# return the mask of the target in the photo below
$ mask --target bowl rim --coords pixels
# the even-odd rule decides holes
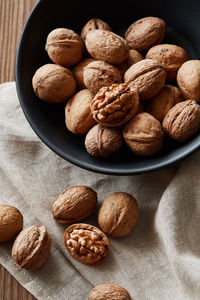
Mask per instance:
[[[150,166],[133,168],[127,169],[129,170],[123,168],[119,169],[107,168],[99,166],[93,165],[82,160],[72,156],[58,148],[45,137],[42,132],[39,131],[31,120],[31,116],[26,108],[26,105],[24,105],[23,96],[20,86],[20,74],[19,69],[21,53],[22,46],[26,32],[30,22],[36,11],[44,0],[39,0],[34,6],[31,11],[23,27],[19,41],[16,53],[15,64],[15,72],[16,88],[20,104],[23,112],[28,122],[33,130],[40,139],[46,145],[54,152],[65,160],[79,167],[87,170],[93,172],[102,174],[113,175],[118,175],[122,176],[143,174],[154,171],[170,166],[175,163],[177,163],[186,158],[194,152],[200,150],[200,134],[195,144],[190,146],[190,147],[185,149],[177,154],[169,157],[164,161],[155,163]]]

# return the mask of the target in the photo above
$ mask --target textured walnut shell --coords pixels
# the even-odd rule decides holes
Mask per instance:
[[[100,88],[104,87],[109,86],[115,83],[121,83],[122,79],[120,73],[115,67],[110,64],[103,61],[96,60],[96,61],[89,63],[85,68],[84,66],[83,77],[85,86],[95,95],[100,89]]]
[[[163,121],[163,128],[166,133],[172,138],[176,140],[181,142],[185,141],[191,137],[199,130],[200,126],[200,106],[193,100],[186,100],[188,101],[181,102],[177,104],[172,108],[169,110],[165,117]]]
[[[47,231],[46,226],[34,225],[27,228],[20,232],[15,241],[13,245],[12,252],[12,256],[14,261],[22,268],[30,270],[34,270],[40,268],[44,264],[48,257],[50,251],[51,245],[51,238]]]
[[[23,217],[19,210],[13,206],[5,204],[0,204],[0,242],[6,242],[12,239],[22,230],[23,226]]]
[[[88,299],[89,300],[129,300],[133,300],[128,292],[128,291],[120,286],[112,284],[103,284],[101,285],[95,286],[90,292]]]
[[[109,157],[120,149],[122,144],[122,136],[120,130],[116,128],[111,128],[103,126],[102,127],[99,123],[93,127],[89,131],[86,136],[85,142],[85,146],[89,154],[95,157]]]
[[[93,119],[90,107],[90,103],[91,103],[93,97],[91,93],[88,89],[83,89],[70,98],[65,107],[65,123],[68,130],[69,130],[73,133],[79,135],[86,135],[89,130],[95,123],[95,120]]]
[[[76,83],[72,73],[70,70],[61,66],[53,64],[46,64],[38,69],[33,76],[32,83],[35,94],[41,99],[47,102],[57,103],[64,102],[71,96],[75,93],[76,87]]]
[[[162,45],[157,45],[148,50],[148,54],[147,52],[146,58],[155,60],[162,64],[163,66],[167,71],[167,80],[175,80],[176,78],[177,72],[184,62],[186,62],[188,59],[186,51],[182,48],[176,45],[170,44],[160,44]]]
[[[98,60],[102,60],[112,64],[119,64],[126,60],[128,57],[128,48],[125,40],[121,37],[117,35],[112,32],[106,30],[96,29],[98,30],[93,30],[91,31],[87,34],[85,42],[87,50],[92,57]]]
[[[79,35],[77,34],[72,30],[64,28],[57,28],[50,32],[47,38],[45,48],[49,56],[54,63],[59,65],[66,66],[70,66],[74,65],[81,59],[83,51],[83,42]]]
[[[98,223],[100,227],[104,232],[113,237],[116,238],[125,236],[129,234],[135,225],[138,218],[138,213],[139,213],[137,201],[130,194],[123,192],[117,192],[107,196],[104,200],[100,208],[98,215]]]
[[[182,101],[183,101],[183,97],[179,88],[176,87],[171,85],[165,85],[161,91],[153,98],[148,101],[147,100],[146,110],[149,114],[153,115],[156,119],[162,122],[166,114],[173,106]]]
[[[65,230],[64,235],[64,242],[67,249],[71,256],[72,256],[77,260],[82,263],[87,264],[96,264],[102,262],[108,254],[110,246],[109,245],[109,241],[107,237],[101,230],[94,226],[87,224],[81,223],[72,225]]]
[[[85,89],[86,87],[84,82],[83,75],[84,67],[85,67],[90,63],[96,60],[92,58],[86,58],[82,60],[73,68],[72,72],[77,83],[79,88],[81,89]]]
[[[198,101],[200,100],[200,60],[189,60],[183,64],[179,70],[177,75],[177,79],[178,85],[185,99],[192,99]]]
[[[165,83],[166,75],[166,71],[161,64],[151,59],[145,59],[136,63],[129,68],[126,72],[124,76],[125,81],[129,86],[134,88],[138,88],[140,101],[141,100],[146,100],[155,96],[163,87]]]
[[[104,21],[103,21],[100,19],[92,18],[94,19],[91,19],[86,23],[81,32],[81,37],[85,42],[86,36],[87,35],[89,31],[99,29],[111,31],[111,29],[109,25]]]
[[[128,59],[126,60],[122,63],[116,66],[120,73],[123,78],[124,76],[124,75],[128,68],[132,66],[134,64],[141,60],[143,60],[143,57],[137,50],[131,49],[129,51]]]
[[[139,100],[138,93],[137,89],[131,89],[125,84],[114,84],[109,87],[105,87],[101,88],[99,92],[95,96],[91,103],[91,109],[93,117],[98,123],[105,126],[112,127],[118,126],[123,124],[130,120],[137,112],[139,107]]]
[[[97,194],[94,190],[87,186],[74,186],[67,188],[64,192],[60,194],[53,204],[52,209],[54,219],[59,223],[61,223],[66,224],[75,222],[83,219],[86,218],[93,213],[97,205]]]
[[[129,47],[139,51],[145,51],[149,49],[152,45],[158,44],[162,42],[165,36],[166,29],[166,25],[165,23],[162,19],[155,17],[146,17],[141,19],[140,19],[130,25],[125,34],[125,37],[128,43]]]
[[[163,131],[160,122],[152,116],[146,112],[142,112],[137,115],[126,124],[123,130],[123,136],[126,143],[132,152],[139,156],[149,156],[154,154],[160,151],[162,147],[163,143],[164,132]]]

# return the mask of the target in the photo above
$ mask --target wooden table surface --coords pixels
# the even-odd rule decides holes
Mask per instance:
[[[24,24],[32,8],[37,1],[35,0],[0,0],[0,83],[14,80],[14,67],[16,51],[20,35]],[[35,298],[22,287],[0,264],[0,300],[34,300]]]

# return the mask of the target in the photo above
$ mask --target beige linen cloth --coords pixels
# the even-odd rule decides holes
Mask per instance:
[[[46,226],[53,240],[50,256],[43,267],[35,271],[29,271],[19,268],[11,259],[12,242],[0,244],[0,263],[28,290],[37,298],[43,300],[86,300],[91,289],[96,285],[107,283],[112,283],[120,285],[127,289],[134,300],[200,300],[200,154],[196,153],[179,164],[154,172],[143,175],[133,176],[110,176],[92,173],[75,166],[59,157],[40,141],[29,125],[22,112],[16,93],[15,82],[0,85],[0,202],[16,206],[24,216],[24,227],[36,224],[42,224]],[[101,265],[89,266],[80,263],[72,258],[65,248],[63,241],[63,233],[66,226],[57,224],[54,220],[51,213],[51,207],[58,194],[70,185],[88,185],[96,191],[100,202],[110,193],[118,191],[124,191],[133,195],[138,201],[140,209],[139,219],[132,233],[126,237],[119,239],[110,239],[111,247],[110,254]],[[85,221],[96,226],[96,214]]]

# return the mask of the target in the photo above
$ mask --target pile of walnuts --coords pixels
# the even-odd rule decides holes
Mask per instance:
[[[33,88],[37,96],[44,101],[56,103],[66,102],[65,113],[65,121],[67,129],[76,135],[86,135],[85,146],[89,154],[96,157],[107,157],[118,151],[124,141],[131,151],[139,156],[148,156],[159,152],[163,146],[163,140],[165,133],[171,138],[181,142],[186,140],[195,134],[200,127],[200,108],[197,103],[200,98],[200,60],[189,60],[186,51],[177,45],[169,44],[161,44],[165,38],[166,24],[162,19],[155,17],[146,17],[131,24],[125,33],[124,38],[112,32],[110,26],[105,22],[99,19],[90,19],[82,30],[80,36],[71,29],[58,28],[50,32],[47,38],[45,49],[53,63],[44,65],[37,70],[33,77]]]

